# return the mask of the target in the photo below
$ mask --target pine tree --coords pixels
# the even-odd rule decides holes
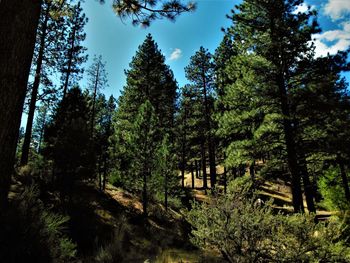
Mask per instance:
[[[88,21],[85,15],[82,11],[81,2],[79,1],[76,5],[72,6],[71,14],[66,21],[68,30],[67,30],[65,38],[66,43],[64,46],[61,62],[60,61],[61,66],[60,66],[63,97],[67,94],[68,88],[76,83],[80,79],[83,72],[81,65],[87,61],[87,55],[85,53],[87,49],[82,46],[82,42],[86,39],[86,34],[84,31],[84,27]]]
[[[230,31],[233,36],[238,53],[247,56],[252,53],[260,57],[268,63],[270,68],[270,74],[265,82],[271,85],[273,96],[278,103],[279,107],[277,114],[281,114],[283,126],[283,134],[285,143],[288,167],[291,177],[293,204],[294,210],[298,212],[303,210],[301,177],[303,170],[298,162],[298,158],[295,129],[295,124],[293,121],[293,112],[291,108],[291,95],[297,87],[293,87],[293,81],[297,76],[298,71],[301,61],[307,60],[312,54],[313,49],[309,44],[312,34],[320,31],[315,21],[310,22],[315,12],[311,11],[304,13],[294,13],[295,9],[303,2],[299,0],[283,1],[284,0],[274,1],[266,0],[262,1],[250,0],[246,0],[237,7],[238,13],[233,12],[231,18],[234,24]]]
[[[1,147],[0,154],[0,211],[4,211],[4,209],[7,205],[7,198],[14,166],[15,155],[21,119],[21,115],[24,102],[30,68],[35,42],[35,36],[40,14],[41,4],[40,0],[29,1],[11,0],[4,0],[0,2],[0,30],[1,34],[0,47],[1,52],[0,57],[0,121],[0,143]]]
[[[184,187],[185,172],[186,168],[195,169],[197,177],[198,178],[200,173],[201,161],[205,160],[205,156],[201,156],[204,152],[200,150],[203,147],[205,138],[203,128],[199,128],[205,126],[205,122],[202,109],[203,109],[202,100],[200,95],[200,91],[196,86],[187,84],[181,90],[179,101],[179,108],[176,121],[177,125],[176,134],[178,142],[177,144],[178,152],[180,152],[181,158],[180,162],[182,181]],[[206,169],[203,169],[203,188],[206,189],[207,185]]]
[[[155,156],[158,144],[156,138],[157,136],[158,122],[155,110],[151,103],[148,100],[140,106],[139,110],[131,129],[130,128],[128,139],[128,145],[132,153],[132,161],[130,170],[135,178],[133,180],[134,187],[141,189],[142,193],[143,213],[147,217],[148,211],[149,196],[151,195],[149,186],[151,177],[155,170],[156,162]]]
[[[126,71],[127,78],[127,82],[123,92],[118,101],[118,108],[114,120],[114,127],[115,133],[113,137],[115,148],[115,157],[118,169],[124,176],[124,180],[128,177],[127,173],[130,162],[131,154],[126,146],[128,130],[131,129],[133,122],[137,116],[139,107],[148,100],[154,108],[158,121],[158,130],[156,142],[160,142],[166,133],[173,134],[174,121],[177,84],[169,67],[164,63],[165,59],[150,34],[146,39],[134,56],[130,65],[130,69]]]
[[[1,86],[0,93],[0,114],[0,143],[2,147],[0,154],[1,165],[0,190],[0,207],[5,207],[7,203],[7,198],[14,162],[22,111],[24,102],[31,61],[34,51],[35,35],[39,22],[42,0],[25,1],[3,0],[0,3],[0,30],[2,37],[0,43],[1,56],[0,73]],[[146,21],[145,25],[149,24],[149,21],[163,17],[173,19],[181,13],[194,10],[194,5],[190,4],[186,7],[178,1],[171,1],[163,3],[163,9],[153,8],[161,1],[149,1],[145,2],[137,1],[124,1],[116,0],[114,8],[118,16],[123,17],[130,15],[135,15],[140,17],[140,21]],[[14,65],[9,69],[7,65]],[[135,8],[135,2],[139,8]],[[104,0],[99,1],[103,4]],[[147,14],[149,19],[143,19],[147,17]],[[18,19],[14,21],[15,16]],[[142,13],[142,17],[138,16]]]
[[[102,56],[96,57],[98,56],[95,56],[92,64],[90,67],[87,71],[89,79],[88,89],[91,91],[92,95],[92,106],[90,122],[91,128],[91,138],[93,138],[94,132],[96,109],[96,99],[102,89],[106,88],[108,85],[107,75],[105,67],[106,67],[106,63],[102,61]]]
[[[61,101],[54,115],[45,132],[45,142],[46,146],[44,153],[47,160],[53,160],[53,174],[57,186],[63,196],[70,193],[75,181],[84,178],[91,177],[93,173],[91,166],[92,155],[91,151],[88,121],[89,117],[89,109],[84,96],[79,87],[74,87],[68,92],[66,97]]]
[[[41,83],[45,84],[50,82],[50,78],[48,76],[57,63],[61,46],[62,36],[61,32],[65,30],[63,26],[63,17],[57,17],[57,14],[63,12],[68,7],[63,3],[56,3],[52,1],[43,1],[42,12],[38,28],[36,46],[32,65],[33,69],[34,81],[30,90],[30,102],[25,135],[22,151],[21,162],[22,166],[27,164],[29,156],[29,150],[32,137],[32,130],[36,105],[39,94],[39,87]],[[46,91],[46,93],[52,93],[53,91]]]
[[[204,134],[209,156],[210,175],[211,187],[214,188],[216,183],[216,173],[215,150],[215,145],[213,133],[212,129],[213,127],[213,121],[212,117],[213,109],[213,97],[214,75],[214,65],[212,60],[212,56],[207,50],[202,47],[200,47],[199,51],[195,55],[191,57],[189,65],[185,69],[186,74],[186,78],[193,83],[199,91],[199,95],[202,101],[203,107],[204,121],[205,129]],[[204,156],[203,161],[203,171],[205,174],[205,158]],[[206,151],[203,144],[202,146],[202,152]]]

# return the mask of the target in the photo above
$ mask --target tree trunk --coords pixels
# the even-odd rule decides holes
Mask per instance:
[[[196,177],[198,180],[199,176],[199,172],[197,160],[195,160],[195,167]]]
[[[165,193],[164,191],[165,197],[164,195],[165,201],[165,208],[167,212],[168,210],[168,183],[167,172],[165,172],[165,180],[164,184],[165,183],[164,187]]]
[[[341,173],[342,183],[344,189],[346,201],[350,202],[350,193],[348,180],[345,169],[344,162],[338,158],[338,161]]]
[[[69,52],[68,57],[68,67],[67,69],[65,81],[63,87],[63,98],[65,98],[68,90],[69,80],[71,72],[72,63],[74,50],[75,46],[76,30],[76,25],[74,25],[72,35]],[[76,11],[75,9],[73,15],[76,16]]]
[[[206,191],[207,187],[207,181],[206,164],[206,156],[205,151],[204,140],[201,144],[201,155],[202,161],[203,177],[203,187]]]
[[[91,119],[91,127],[90,135],[91,139],[93,139],[94,133],[94,128],[95,114],[97,92],[97,89],[99,77],[99,73],[100,63],[98,63],[96,75],[95,80],[94,86],[93,101]]]
[[[249,168],[249,171],[253,186],[254,190],[255,188],[255,159],[251,164]]]
[[[203,81],[203,85],[204,105],[205,116],[206,130],[206,137],[208,146],[209,162],[210,172],[210,176],[211,188],[215,188],[216,180],[216,168],[215,155],[213,142],[211,132],[211,120],[210,113],[209,104],[207,96],[207,87],[205,75],[204,71],[202,75]]]
[[[191,177],[192,189],[196,188],[195,187],[195,183],[194,170],[193,164],[192,162],[191,171]]]
[[[182,188],[186,187],[185,186],[185,182],[184,184],[185,180],[185,154],[184,143],[183,141],[182,152],[181,168],[181,176]]]
[[[227,169],[225,163],[224,165],[224,192],[226,195],[227,191]],[[224,153],[224,163],[226,159],[226,153]]]
[[[143,199],[142,197],[143,207],[143,216],[146,217],[147,217],[147,210],[148,202],[147,185],[147,175],[145,170],[143,173],[143,190],[142,195]]]
[[[103,191],[105,191],[106,185],[107,169],[107,162],[106,158],[107,160],[106,156],[104,159],[103,174]]]
[[[40,136],[38,146],[37,152],[40,153],[41,153],[41,147],[43,139],[44,133],[46,122],[47,115],[48,109],[49,108],[45,108],[44,117],[42,124],[41,123]]]
[[[0,188],[0,212],[7,206],[7,198],[14,166],[16,146],[18,138],[22,112],[27,86],[27,82],[34,49],[36,30],[38,25],[41,8],[41,0],[1,0],[0,3],[0,97]]]
[[[50,14],[50,2],[48,2],[47,8],[45,12],[45,17],[40,38],[40,44],[38,56],[36,63],[35,79],[33,84],[30,103],[28,117],[27,121],[25,135],[22,150],[21,160],[20,165],[23,166],[28,163],[30,146],[32,134],[32,129],[36,107],[36,103],[41,79],[41,71],[44,54],[46,43],[45,43],[47,32],[47,26]]]
[[[304,212],[302,193],[301,185],[300,170],[298,166],[296,148],[295,139],[292,124],[290,118],[290,114],[287,93],[285,85],[285,80],[283,76],[283,70],[278,76],[277,82],[278,86],[281,105],[281,109],[283,116],[283,125],[286,144],[288,165],[291,176],[292,190],[292,200],[294,212]]]
[[[301,174],[302,172],[302,178],[304,186],[304,191],[306,199],[307,206],[309,213],[316,213],[316,208],[314,202],[314,191],[313,186],[310,181],[309,174],[307,168],[306,158],[305,157],[303,153],[302,153],[300,157],[299,163]]]

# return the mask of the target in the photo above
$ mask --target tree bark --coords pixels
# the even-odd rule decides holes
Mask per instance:
[[[142,197],[143,209],[143,216],[146,217],[147,217],[148,211],[147,213],[148,203],[147,184],[147,175],[145,170],[143,173],[143,190],[142,195],[143,199]]]
[[[93,97],[93,101],[91,119],[91,132],[90,136],[92,140],[93,139],[94,133],[95,113],[96,106],[96,102],[97,92],[99,77],[100,73],[99,74],[100,68],[100,61],[97,66],[97,70],[95,78],[94,88]]]
[[[168,210],[168,181],[167,172],[165,172],[165,177],[164,188],[165,194],[164,192],[165,196],[164,195],[165,200],[164,200],[165,202],[165,208],[167,212]]]
[[[24,102],[31,62],[34,50],[35,38],[37,28],[41,9],[41,0],[1,0],[0,3],[0,97],[0,212],[6,207],[8,202],[7,198],[14,166],[16,148],[19,132],[22,111]]]
[[[42,31],[40,38],[40,44],[38,56],[36,63],[36,68],[34,81],[32,89],[31,97],[28,116],[24,140],[22,150],[21,160],[20,165],[23,166],[28,163],[30,146],[32,134],[32,129],[34,118],[38,93],[39,88],[41,79],[41,71],[44,54],[46,43],[45,43],[47,32],[47,26],[50,14],[50,2],[48,2],[47,8],[45,12],[45,16]]]
[[[350,202],[350,193],[348,180],[347,175],[345,169],[344,162],[339,158],[338,157],[338,161],[341,173],[342,183],[344,189],[346,201]]]
[[[206,191],[207,187],[207,181],[206,164],[206,158],[205,149],[204,140],[201,144],[201,155],[202,161],[203,177],[203,187]]]
[[[207,87],[205,74],[203,71],[202,75],[203,81],[203,85],[204,105],[205,115],[206,131],[206,135],[208,147],[209,160],[210,176],[211,188],[215,188],[216,180],[216,168],[215,153],[211,132],[211,121],[209,105],[207,94]]]
[[[68,66],[66,74],[65,81],[63,87],[63,98],[65,98],[68,90],[69,80],[71,72],[72,63],[75,45],[76,31],[76,25],[74,25],[72,35],[69,52],[68,55]],[[76,15],[76,10],[74,10],[74,14],[73,12],[74,18]]]
[[[284,83],[284,79],[282,75],[280,75],[278,81],[278,86],[280,94],[281,109],[283,116],[283,125],[286,144],[288,165],[291,176],[292,190],[292,200],[294,211],[296,213],[304,211],[302,194],[301,185],[300,171],[298,166],[296,148],[295,141],[292,124],[290,120],[290,114],[287,96],[286,88]]]
[[[224,165],[224,192],[226,195],[227,191],[227,169],[225,163]],[[226,159],[226,153],[224,153],[224,163]]]
[[[195,182],[194,169],[193,164],[192,162],[191,171],[191,177],[192,189],[196,188],[195,187]]]
[[[302,175],[302,179],[304,184],[304,191],[306,199],[307,206],[309,213],[316,213],[316,209],[314,201],[314,191],[313,186],[310,181],[309,172],[308,174],[306,159],[303,153],[302,153],[300,157],[299,163],[300,169]]]

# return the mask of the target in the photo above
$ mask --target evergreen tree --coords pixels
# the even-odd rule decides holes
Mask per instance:
[[[31,60],[34,52],[35,34],[38,27],[42,0],[26,1],[2,0],[0,3],[0,31],[2,34],[0,49],[3,51],[0,58],[1,64],[0,78],[1,82],[0,99],[0,123],[2,123],[0,130],[0,143],[2,147],[0,154],[1,165],[0,190],[0,208],[7,206],[7,199],[14,162],[22,111],[25,97],[27,80],[29,75]],[[135,15],[140,17],[140,21],[146,21],[144,16],[138,16],[142,13],[148,15],[148,21],[164,17],[172,19],[183,12],[195,10],[192,3],[186,8],[178,1],[163,2],[163,9],[158,9],[157,4],[161,1],[124,1],[116,0],[114,8],[118,16],[123,17],[130,15]],[[136,3],[139,8],[134,8]],[[19,18],[14,22],[14,17]],[[10,69],[8,65],[14,65]],[[104,0],[99,0],[102,4]],[[150,23],[142,23],[146,25]]]
[[[198,95],[201,98],[203,107],[204,129],[204,139],[208,148],[209,159],[210,173],[210,177],[211,187],[214,188],[216,183],[216,173],[215,150],[215,143],[212,129],[214,128],[213,125],[212,115],[213,111],[214,66],[212,56],[207,50],[202,47],[201,46],[199,50],[195,55],[191,57],[189,65],[185,69],[186,74],[186,78],[193,83],[199,91]],[[205,173],[206,166],[205,163],[205,156],[203,159],[203,172]],[[206,150],[202,147],[202,153]]]
[[[155,156],[158,144],[156,138],[157,136],[158,122],[155,110],[150,102],[148,100],[141,105],[132,127],[129,132],[129,138],[128,145],[132,152],[132,157],[131,170],[134,177],[133,182],[134,188],[142,190],[142,196],[143,212],[144,216],[147,216],[148,210],[149,196],[151,195],[150,190],[150,180],[155,170],[156,165],[156,160]]]
[[[94,138],[93,136],[95,158],[97,166],[97,171],[99,179],[99,185],[101,190],[104,190],[106,185],[107,175],[111,166],[111,163],[109,153],[110,143],[109,138],[113,135],[112,122],[112,117],[114,113],[115,109],[115,99],[111,95],[107,102],[104,95],[99,95],[96,100],[96,115],[95,117],[96,121],[94,127]]]
[[[178,150],[181,154],[181,171],[183,186],[184,184],[185,169],[187,168],[194,169],[198,179],[200,172],[200,167],[207,167],[201,165],[205,159],[205,151],[203,151],[205,140],[204,132],[202,128],[205,124],[205,121],[203,115],[203,109],[202,100],[200,96],[200,91],[195,85],[185,85],[181,90],[179,105],[179,110],[177,116],[177,128]],[[206,169],[203,169],[203,188],[207,189],[207,182]]]
[[[293,82],[297,77],[299,70],[302,61],[309,59],[313,54],[313,49],[309,44],[312,34],[320,31],[316,22],[311,20],[316,12],[310,10],[305,13],[295,13],[296,8],[303,2],[299,0],[295,1],[286,1],[282,0],[276,1],[265,0],[267,1],[246,0],[237,7],[238,13],[233,12],[231,18],[234,24],[230,31],[233,36],[236,50],[240,54],[247,56],[254,54],[260,57],[270,68],[270,72],[267,76],[265,83],[269,83],[271,94],[279,108],[277,114],[282,117],[283,129],[288,168],[291,176],[293,203],[294,210],[298,212],[303,210],[301,177],[307,178],[301,174],[305,171],[298,162],[298,158],[295,125],[293,118],[293,110],[291,107],[291,95],[297,87],[293,86]],[[260,74],[258,69],[255,74]],[[307,184],[306,180],[302,183]],[[310,208],[312,211],[312,204]]]
[[[76,83],[80,79],[83,72],[81,65],[87,61],[87,55],[85,53],[87,49],[82,46],[82,42],[86,39],[86,34],[84,31],[84,27],[88,21],[85,15],[82,11],[81,2],[79,1],[76,5],[72,6],[71,14],[66,20],[67,27],[68,29],[65,33],[65,43],[60,65],[62,87],[63,93],[63,97],[67,94],[68,88]]]
[[[25,135],[22,151],[21,162],[22,166],[27,164],[29,156],[29,150],[31,141],[34,116],[39,93],[39,87],[41,83],[47,84],[46,83],[50,82],[49,75],[53,68],[57,64],[57,60],[60,54],[61,43],[62,39],[62,33],[65,29],[63,25],[63,17],[57,17],[57,14],[63,12],[68,7],[63,3],[57,3],[53,1],[43,1],[42,5],[42,14],[41,14],[38,28],[36,46],[32,65],[33,69],[33,75],[34,81],[30,90],[30,102]],[[50,93],[53,91],[47,91],[46,89],[45,93]]]
[[[87,73],[88,73],[89,81],[88,87],[92,94],[92,106],[90,122],[91,128],[91,138],[93,138],[94,132],[95,121],[96,113],[96,99],[99,94],[99,92],[103,89],[108,86],[107,74],[105,69],[106,63],[102,61],[102,56],[97,57],[96,55],[92,64],[88,70]]]
[[[173,134],[177,84],[169,67],[164,63],[165,59],[158,48],[151,35],[148,35],[132,60],[130,64],[130,69],[126,71],[127,78],[127,82],[123,92],[118,101],[118,108],[114,120],[114,127],[115,133],[113,137],[115,148],[114,153],[116,161],[118,162],[117,167],[121,174],[125,174],[124,179],[128,176],[127,171],[131,161],[131,155],[130,150],[126,147],[128,130],[132,128],[133,122],[137,116],[139,107],[148,100],[154,108],[158,121],[158,130],[156,138],[156,142],[160,142],[165,133]]]
[[[89,112],[86,100],[79,87],[74,87],[68,92],[66,97],[61,101],[51,121],[46,129],[45,138],[46,147],[44,153],[47,160],[53,160],[53,175],[57,185],[63,196],[70,193],[76,180],[84,178],[91,177],[93,172],[91,168],[92,158],[90,143],[89,128],[88,124]]]
[[[1,34],[0,47],[1,52],[0,57],[0,130],[0,143],[1,147],[0,154],[0,211],[4,211],[7,206],[8,202],[7,198],[14,166],[16,149],[19,132],[22,111],[24,103],[27,86],[27,82],[30,70],[31,61],[33,54],[35,42],[35,36],[41,9],[41,0],[32,1],[10,0],[4,0],[0,2],[0,30]]]
[[[157,180],[160,184],[159,190],[164,193],[164,203],[166,211],[168,210],[168,204],[169,196],[176,196],[178,191],[178,178],[175,163],[176,165],[176,156],[172,147],[170,143],[169,136],[166,134],[158,147],[156,155],[156,173],[151,177],[158,176],[162,179],[161,180]]]

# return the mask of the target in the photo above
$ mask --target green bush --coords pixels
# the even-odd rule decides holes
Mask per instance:
[[[16,199],[11,202],[10,207],[0,218],[1,225],[0,230],[0,262],[34,262],[38,263],[43,262],[66,262],[74,260],[76,252],[75,246],[64,234],[65,229],[64,226],[69,219],[64,216],[51,213],[46,210],[41,202],[38,198],[38,191],[36,187],[30,186],[25,189]]]
[[[113,185],[114,186],[119,187],[123,187],[125,183],[123,180],[123,179],[119,171],[115,170],[113,170],[110,175],[109,178],[109,183]]]
[[[330,221],[327,226],[323,223],[315,224],[313,215],[303,215],[299,214],[288,216],[273,213],[269,202],[262,206],[255,201],[255,197],[250,185],[244,177],[236,180],[229,186],[227,195],[218,195],[210,204],[204,203],[194,203],[193,208],[186,217],[193,227],[191,241],[196,245],[202,248],[211,247],[220,251],[229,262],[254,262],[258,263],[263,262],[350,262],[350,252],[344,241],[339,240],[343,230],[339,223]]]
[[[332,166],[326,170],[323,176],[319,178],[318,183],[319,190],[324,200],[320,204],[329,210],[336,210],[345,211],[350,209],[349,201],[345,199],[345,194],[344,189],[342,185],[342,180],[340,174],[339,168],[337,168]]]

